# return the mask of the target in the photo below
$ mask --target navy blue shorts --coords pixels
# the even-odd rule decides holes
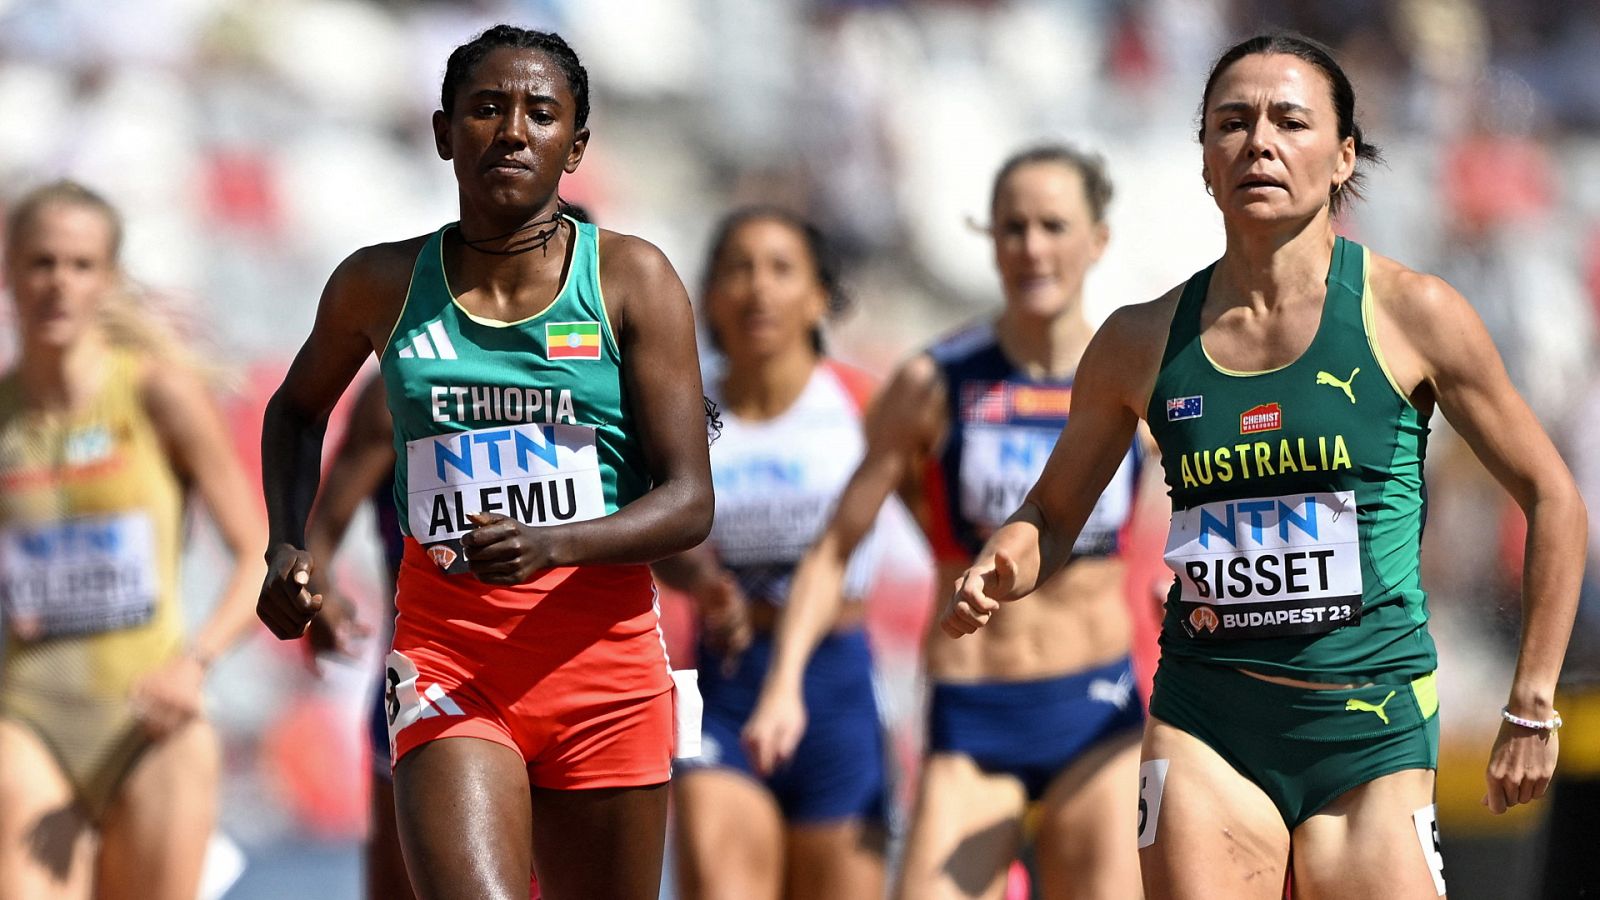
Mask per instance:
[[[1042,797],[1052,780],[1103,739],[1142,725],[1146,716],[1136,692],[1130,657],[1100,667],[1054,678],[1014,682],[934,683],[930,695],[927,753],[958,753],[970,757],[984,772],[1012,775],[1021,781],[1031,802]]]
[[[740,743],[740,733],[754,707],[773,652],[771,634],[758,634],[741,656],[732,677],[722,674],[722,658],[703,646],[699,650],[699,687],[704,700],[702,756],[674,762],[682,771],[717,767],[737,771],[760,781],[770,790],[788,823],[799,824],[852,819],[885,822],[891,785],[886,762],[887,747],[872,684],[872,658],[866,633],[859,629],[831,634],[821,641],[806,668],[802,687],[808,714],[808,726],[790,762],[767,779],[757,776]]]

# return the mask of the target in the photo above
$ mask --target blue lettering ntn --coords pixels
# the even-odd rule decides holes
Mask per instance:
[[[452,440],[438,440],[434,441],[436,473],[440,482],[445,482],[447,466],[470,479],[475,477],[475,463],[472,445],[487,447],[486,459],[491,471],[497,475],[502,474],[501,445],[507,440],[511,441],[517,466],[521,471],[531,471],[530,458],[538,458],[552,468],[558,468],[558,454],[554,426],[546,425],[529,430],[507,428],[464,433],[453,442],[459,446],[452,448]],[[538,434],[543,440],[535,441],[531,434]]]
[[[1280,541],[1288,541],[1290,527],[1315,540],[1319,538],[1315,499],[1306,495],[1299,510],[1278,499],[1261,499],[1228,502],[1224,505],[1225,517],[1218,517],[1202,506],[1200,510],[1200,531],[1198,538],[1201,547],[1210,548],[1210,535],[1221,537],[1234,547],[1239,546],[1238,533],[1238,514],[1243,512],[1248,520],[1253,542],[1260,544],[1264,528],[1268,526],[1263,514],[1275,512]]]

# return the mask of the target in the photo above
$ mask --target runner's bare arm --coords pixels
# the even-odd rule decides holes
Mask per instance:
[[[312,624],[308,636],[314,651],[341,651],[345,631],[353,625],[354,610],[349,603],[332,591],[330,567],[355,511],[392,478],[396,458],[393,443],[393,428],[386,402],[385,386],[381,376],[374,376],[365,384],[352,410],[346,431],[316,497],[306,530],[306,549],[319,566],[311,572],[307,590],[324,596],[324,605]]]
[[[365,248],[348,257],[334,272],[324,290],[313,327],[267,406],[262,425],[262,476],[269,523],[268,574],[258,599],[257,614],[281,640],[300,637],[321,601],[304,589],[313,562],[306,551],[305,525],[319,482],[322,444],[330,412],[367,357],[385,344],[403,303],[411,266],[422,239]]]
[[[1587,539],[1587,513],[1571,474],[1537,419],[1512,385],[1489,334],[1469,303],[1442,279],[1404,270],[1374,281],[1374,292],[1388,328],[1378,334],[1399,364],[1396,380],[1419,396],[1430,396],[1475,454],[1523,511],[1528,523],[1522,590],[1522,631],[1519,654],[1507,704],[1513,715],[1544,721],[1552,715],[1554,692],[1576,610]],[[1491,757],[1487,803],[1494,811],[1542,796],[1556,761],[1554,736],[1506,724]]]
[[[503,516],[474,516],[479,526],[461,539],[474,575],[490,584],[519,584],[537,571],[554,566],[649,563],[700,544],[709,532],[713,508],[702,389],[691,307],[685,289],[666,257],[656,247],[638,238],[601,231],[601,279],[609,317],[621,351],[624,394],[651,481],[650,490],[614,514],[587,521],[533,528]]]
[[[718,563],[715,552],[705,544],[653,562],[651,566],[653,573],[658,580],[670,588],[688,595],[693,598],[726,570]]]
[[[244,636],[252,621],[252,599],[263,568],[258,553],[267,531],[261,508],[251,499],[248,480],[213,395],[194,373],[153,362],[142,372],[142,399],[166,451],[167,459],[183,481],[193,486],[217,526],[231,561],[231,572],[211,614],[191,642],[191,654],[206,666]]]
[[[248,484],[212,396],[193,373],[171,366],[164,360],[149,360],[138,374],[140,399],[161,442],[167,462],[183,483],[194,486],[218,527],[232,557],[232,574],[214,607],[185,652],[142,674],[129,689],[128,706],[148,736],[160,740],[202,713],[204,675],[210,664],[241,637],[250,623],[252,583],[262,567],[255,554],[266,532],[258,506],[240,497],[248,497]]]
[[[390,480],[396,460],[391,419],[385,400],[385,387],[381,377],[374,377],[364,387],[351,412],[346,431],[315,500],[306,530],[307,548],[317,559],[329,560],[339,546],[357,508]]]
[[[1002,602],[1023,597],[1066,564],[1078,534],[1128,450],[1153,388],[1171,305],[1165,299],[1115,311],[1087,347],[1074,378],[1071,415],[1039,478],[1020,508],[992,535],[960,581],[940,624],[951,638],[971,633],[984,625]]]
[[[868,410],[864,422],[864,456],[842,492],[827,525],[797,566],[788,596],[775,625],[773,661],[764,680],[760,699],[745,729],[744,738],[759,771],[769,771],[790,756],[805,727],[801,687],[804,671],[813,651],[838,618],[843,602],[842,590],[849,558],[874,522],[882,506],[941,437],[946,413],[943,381],[932,358],[920,354],[905,363]]]
[[[710,544],[704,544],[653,563],[652,570],[659,581],[689,597],[694,606],[700,629],[700,639],[709,647],[725,657],[725,664],[732,664],[733,658],[748,646],[751,634],[747,599],[734,576],[722,566]]]

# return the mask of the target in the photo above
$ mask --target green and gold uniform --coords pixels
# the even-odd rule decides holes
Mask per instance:
[[[1165,558],[1176,575],[1167,603],[1151,714],[1201,738],[1271,796],[1292,828],[1342,792],[1386,773],[1437,766],[1437,703],[1432,674],[1437,662],[1418,567],[1426,498],[1422,477],[1428,425],[1391,377],[1373,335],[1367,250],[1340,237],[1335,242],[1319,329],[1300,359],[1265,372],[1234,372],[1215,364],[1201,344],[1200,315],[1214,265],[1191,278],[1178,303],[1148,412],[1174,507]],[[1240,669],[1314,682],[1363,685],[1350,690],[1302,690],[1241,674]]]

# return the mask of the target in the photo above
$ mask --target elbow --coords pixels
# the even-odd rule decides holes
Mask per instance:
[[[686,478],[675,485],[672,494],[676,500],[669,518],[672,530],[669,546],[665,548],[668,555],[689,551],[702,544],[710,534],[714,513],[714,495],[709,477],[703,478]]]
[[[1589,519],[1587,505],[1578,488],[1575,480],[1569,472],[1563,472],[1564,477],[1560,478],[1552,487],[1549,496],[1556,501],[1553,505],[1566,511],[1573,527],[1586,534]]]
[[[685,510],[685,538],[688,542],[683,549],[691,549],[703,543],[710,534],[714,519],[714,494],[708,481],[694,490]]]
[[[316,412],[305,409],[281,388],[268,399],[263,415],[263,439],[272,434],[281,434],[285,432],[312,433],[319,437],[325,432],[332,409]]]
[[[1570,474],[1563,471],[1557,476],[1550,477],[1534,487],[1532,501],[1523,505],[1531,526],[1537,520],[1542,520],[1558,528],[1559,532],[1586,546],[1589,527],[1589,515],[1587,505]]]

